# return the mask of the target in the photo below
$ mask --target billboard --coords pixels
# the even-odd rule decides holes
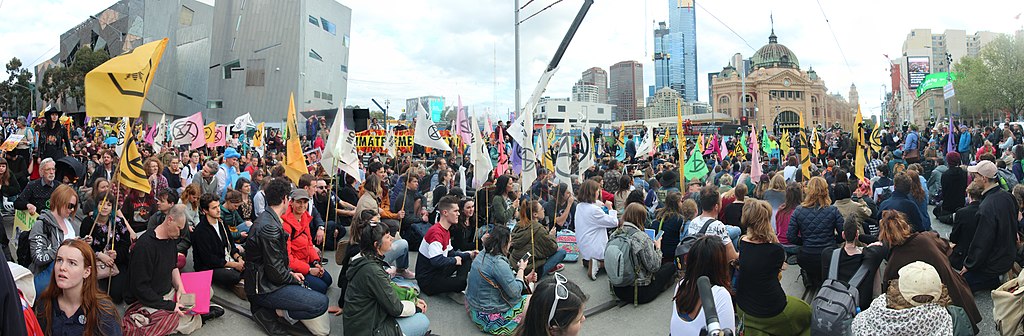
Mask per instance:
[[[907,59],[907,75],[909,87],[911,89],[917,89],[920,84],[930,72],[930,58],[927,56],[909,56]]]
[[[957,79],[956,73],[946,72],[937,72],[939,73],[927,74],[916,89],[916,96],[920,96],[927,90],[943,88],[953,80]]]

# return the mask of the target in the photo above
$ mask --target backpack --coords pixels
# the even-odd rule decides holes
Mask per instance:
[[[577,243],[576,237],[574,232],[568,229],[562,229],[556,233],[556,243],[558,248],[565,251],[566,255],[562,262],[567,262],[574,263],[578,261],[580,252]]]
[[[637,270],[632,255],[632,247],[628,236],[635,231],[624,228],[620,228],[613,233],[605,249],[605,265],[611,286],[616,287],[623,287],[635,284]]]
[[[675,254],[677,269],[683,270],[683,259],[697,239],[705,235],[711,223],[717,220],[711,217],[710,219],[706,220],[699,231],[695,234],[686,236],[682,238],[675,251]]]
[[[1010,192],[1017,183],[1018,185],[1018,181],[1015,176],[1012,172],[1005,168],[998,168],[996,177],[999,179],[999,183],[1003,190]]]
[[[839,335],[848,329],[859,306],[859,292],[857,287],[867,274],[867,263],[862,263],[848,283],[837,280],[838,275],[839,259],[842,248],[836,248],[832,254],[828,276],[811,302],[811,335]]]

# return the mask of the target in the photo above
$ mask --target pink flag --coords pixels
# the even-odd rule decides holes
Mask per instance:
[[[751,172],[750,174],[752,182],[758,183],[757,182],[762,174],[762,170],[759,157],[760,155],[759,141],[753,140],[747,140],[751,147],[750,151],[751,155]],[[757,139],[756,130],[751,126],[751,134],[749,139]]]
[[[466,111],[464,109],[461,100],[461,96],[458,99],[458,108],[456,113],[455,130],[456,134],[460,135],[464,144],[469,144],[472,140],[472,127],[475,127],[475,125],[470,125],[469,120],[466,115]]]
[[[719,160],[724,160],[728,154],[728,150],[726,145],[726,141],[724,136],[720,136],[720,145],[716,147],[717,153],[718,151]]]
[[[228,133],[227,129],[229,125],[218,125],[216,129],[215,136],[215,141],[212,146],[213,148],[227,145],[226,144],[226,138]]]
[[[197,112],[197,113],[187,118],[187,119],[182,126],[182,131],[186,131],[190,133],[186,135],[193,137],[190,148],[192,150],[196,150],[206,145],[205,137],[203,134],[203,118],[201,112]]]
[[[152,125],[154,126],[149,126],[145,134],[144,140],[146,143],[153,144],[156,132],[157,126],[156,128],[156,124]]]
[[[486,123],[485,121],[484,135],[486,136],[490,136],[493,131],[495,130],[492,124],[490,117],[490,113],[487,113],[485,119]]]

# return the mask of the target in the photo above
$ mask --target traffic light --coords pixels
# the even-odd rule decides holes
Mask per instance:
[[[743,126],[747,126],[748,124],[748,118],[746,116],[742,116],[740,119],[740,125]]]

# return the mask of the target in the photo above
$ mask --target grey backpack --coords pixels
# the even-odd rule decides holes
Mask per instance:
[[[637,271],[632,256],[632,248],[629,239],[629,235],[636,229],[630,230],[624,227],[613,232],[612,236],[606,246],[605,253],[605,265],[608,275],[610,284],[614,287],[622,287],[634,285]]]
[[[838,280],[839,259],[842,248],[835,248],[831,258],[829,273],[818,292],[811,302],[812,313],[811,324],[811,335],[841,335],[848,329],[859,305],[859,292],[857,287],[867,274],[867,263],[862,263],[848,283],[843,282]]]

